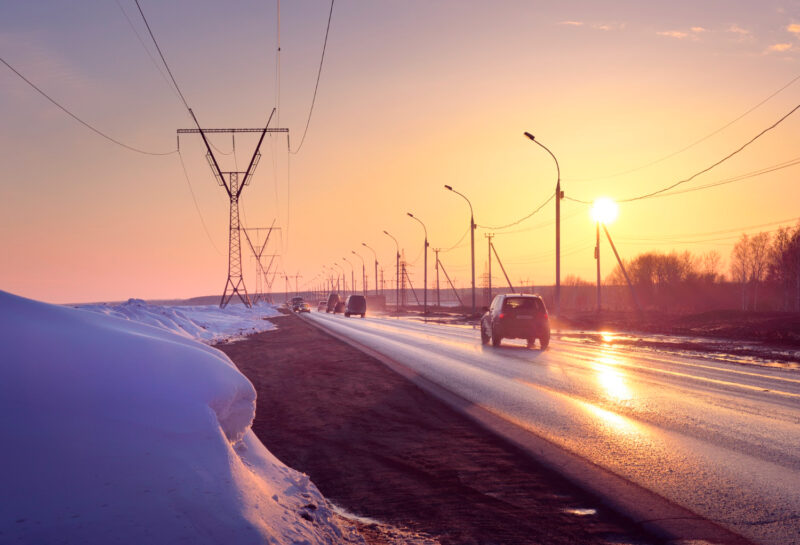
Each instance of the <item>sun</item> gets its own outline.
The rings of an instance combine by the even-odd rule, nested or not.
[[[594,221],[605,224],[612,223],[616,218],[618,214],[618,206],[613,200],[607,197],[601,197],[596,199],[591,209],[591,216]]]

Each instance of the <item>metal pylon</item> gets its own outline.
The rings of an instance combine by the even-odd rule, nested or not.
[[[247,293],[242,274],[240,230],[239,209],[239,172],[229,172],[230,202],[229,245],[229,253],[228,276],[220,304],[223,308],[227,305],[234,294],[238,295],[243,304],[250,308],[251,303]]]

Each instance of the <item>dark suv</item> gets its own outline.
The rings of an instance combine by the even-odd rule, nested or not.
[[[353,314],[360,314],[363,319],[367,309],[367,305],[365,297],[362,295],[350,295],[346,301],[346,307],[344,313],[346,317],[348,317]]]
[[[481,340],[483,345],[488,344],[491,339],[493,346],[499,346],[503,338],[521,338],[526,339],[529,348],[533,347],[535,340],[539,340],[541,349],[547,348],[550,338],[550,328],[548,315],[542,298],[537,295],[511,294],[496,295],[488,310],[481,319]]]
[[[337,306],[340,302],[340,298],[337,293],[331,292],[329,296],[327,303],[326,312],[327,313],[335,312]]]

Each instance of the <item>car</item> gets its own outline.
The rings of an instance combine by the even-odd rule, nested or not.
[[[311,309],[310,304],[306,302],[304,302],[299,305],[297,312],[299,313],[308,312],[310,313]]]
[[[328,297],[326,309],[326,313],[330,313],[335,311],[336,305],[340,302],[340,298],[338,294],[334,292],[331,292]]]
[[[540,296],[528,294],[500,294],[495,297],[490,306],[482,317],[480,325],[481,342],[485,345],[491,341],[492,345],[498,347],[504,338],[521,338],[526,339],[528,348],[532,348],[538,338],[541,350],[546,349],[549,344],[550,336],[550,327],[548,314],[544,302]]]
[[[295,312],[299,311],[300,306],[302,305],[304,301],[302,297],[296,296],[291,299],[291,309]]]
[[[340,313],[344,313],[346,307],[344,302],[340,300],[336,302],[333,312],[335,314]]]
[[[366,298],[362,295],[354,295],[349,296],[346,301],[344,313],[346,318],[354,314],[360,314],[362,319],[365,317],[367,306]]]
[[[325,301],[319,301],[318,303],[318,307],[317,307],[319,312],[325,311],[327,308],[327,302]]]

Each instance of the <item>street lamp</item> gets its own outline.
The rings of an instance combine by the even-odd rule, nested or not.
[[[595,254],[597,273],[597,312],[600,312],[602,307],[601,302],[601,279],[600,256],[600,224],[606,225],[612,222],[616,219],[618,212],[617,204],[611,199],[606,197],[596,199],[590,211],[591,216],[596,224],[596,241]]]
[[[468,198],[461,193],[455,190],[449,185],[443,186],[448,190],[462,197],[468,203],[470,210],[470,224],[471,246],[471,277],[472,299],[472,315],[476,315],[476,295],[475,272],[475,256],[474,235],[476,227],[474,220],[473,208]]]
[[[427,254],[427,250],[429,245],[427,231],[426,227],[422,221],[411,213],[407,212],[408,216],[417,221],[422,225],[425,234],[424,247],[424,274],[423,297],[424,302],[423,313],[424,316],[427,316]]]
[[[557,170],[557,183],[555,192],[556,202],[556,274],[555,297],[555,315],[560,317],[560,201],[563,197],[563,193],[560,188],[560,168],[557,160],[554,154],[545,146],[535,139],[535,138],[530,132],[524,132],[525,136],[548,152],[555,162]]]
[[[399,245],[397,239],[385,230],[384,229],[383,233],[391,238],[395,242],[396,248],[396,311],[399,312],[399,306],[400,302],[399,295],[400,275],[399,262],[400,258],[400,254]]]
[[[355,293],[357,291],[354,279],[354,269],[352,264],[347,258],[343,257],[343,261],[347,263],[350,266],[351,270],[351,293]]]
[[[364,293],[365,297],[367,294],[367,288],[365,268],[365,263],[363,257],[359,254],[353,250],[350,250],[352,254],[357,256],[362,262],[362,289]]]
[[[375,293],[376,297],[379,293],[378,274],[378,265],[377,254],[375,250],[366,244],[367,243],[362,242],[362,246],[363,246],[371,250],[374,255],[375,277]]]
[[[345,272],[344,268],[336,262],[331,263],[340,269],[342,273],[341,279],[342,281],[342,286],[339,285],[339,282],[340,278],[337,270],[337,292],[341,292],[346,291]],[[344,290],[341,290],[343,286]]]

